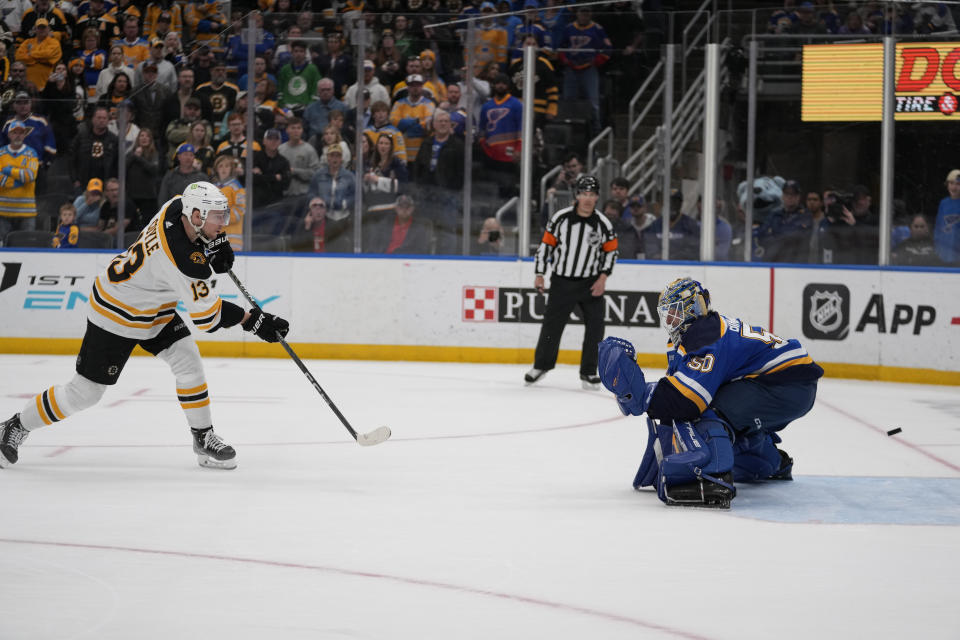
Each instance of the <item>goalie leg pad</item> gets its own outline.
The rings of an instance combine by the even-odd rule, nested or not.
[[[684,422],[673,425],[672,454],[665,455],[660,467],[658,495],[666,504],[692,504],[727,507],[736,493],[731,472],[734,464],[733,450],[730,429],[712,412],[708,411],[697,423]]]
[[[738,482],[755,482],[767,479],[781,479],[788,480],[792,479],[792,469],[793,461],[787,454],[775,446],[782,441],[777,434],[768,434],[761,431],[739,437],[733,449],[735,459],[733,470],[734,480]]]
[[[647,416],[648,440],[645,452],[633,482],[633,487],[637,489],[648,486],[659,486],[660,467],[665,455],[673,452],[672,443],[672,428],[668,425],[658,423]]]

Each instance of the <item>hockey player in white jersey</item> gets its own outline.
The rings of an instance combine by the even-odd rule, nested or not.
[[[166,361],[174,374],[177,395],[193,437],[193,448],[200,466],[227,469],[236,468],[236,452],[213,431],[206,379],[199,351],[187,322],[177,313],[178,300],[184,303],[191,323],[200,330],[210,332],[238,324],[267,342],[275,342],[289,331],[288,321],[255,308],[248,311],[219,297],[209,282],[214,273],[226,273],[232,267],[234,255],[222,231],[230,219],[227,198],[210,182],[190,183],[182,195],[165,202],[126,252],[113,259],[108,268],[95,279],[90,298],[86,331],[76,362],[76,375],[66,384],[52,386],[30,400],[22,410],[0,425],[0,469],[18,461],[18,447],[32,430],[52,424],[97,403],[109,385],[115,384],[135,345]]]

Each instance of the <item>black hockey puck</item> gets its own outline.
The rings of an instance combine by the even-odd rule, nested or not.
[[[897,435],[895,434],[901,433],[902,429],[898,427],[887,431],[887,435],[890,436]]]

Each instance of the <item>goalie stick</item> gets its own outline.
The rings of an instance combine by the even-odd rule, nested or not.
[[[358,433],[350,424],[293,350],[281,335],[277,334],[278,340],[291,358],[297,365],[358,444],[362,446],[372,446],[383,442],[390,438],[391,430],[386,426],[382,426],[367,433]],[[259,309],[259,305],[231,269],[227,272],[235,284],[250,304]]]

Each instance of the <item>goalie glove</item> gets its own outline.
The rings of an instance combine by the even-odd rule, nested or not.
[[[610,337],[602,341],[598,346],[599,366],[599,375],[604,386],[617,396],[618,405],[624,415],[640,415],[645,412],[656,383],[646,383],[643,372],[637,364],[635,350],[630,342],[620,338]]]

